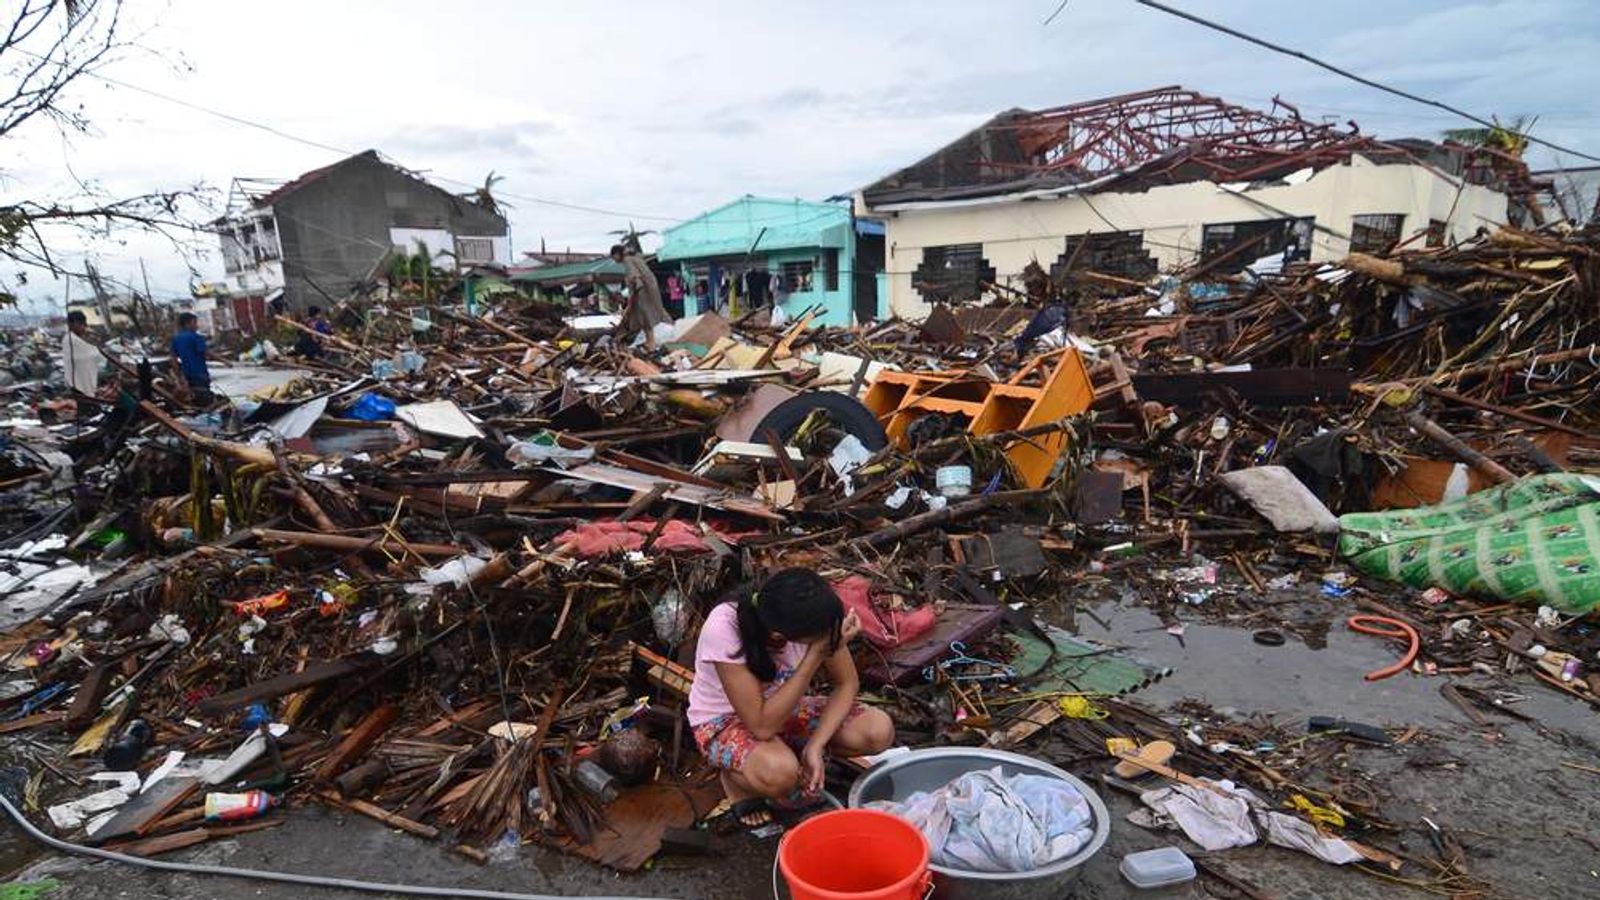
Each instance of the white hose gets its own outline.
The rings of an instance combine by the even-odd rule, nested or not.
[[[200,864],[170,862],[148,859],[63,841],[45,834],[22,815],[4,794],[0,792],[0,805],[23,830],[30,837],[60,852],[133,865],[153,870],[191,874],[205,874],[327,888],[415,896],[476,898],[480,900],[558,900],[558,896],[577,896],[515,893],[452,887],[436,887],[380,883],[325,876],[308,875]],[[630,898],[603,896],[586,900],[653,900],[653,898]]]

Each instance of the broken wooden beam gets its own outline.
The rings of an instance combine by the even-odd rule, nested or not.
[[[393,704],[385,704],[374,709],[360,720],[321,764],[312,779],[318,782],[326,782],[360,760],[394,723],[399,718],[400,708]]]
[[[453,545],[413,542],[395,539],[386,535],[370,538],[336,534],[328,534],[264,528],[256,528],[251,530],[258,539],[306,547],[347,552],[411,553],[420,556],[458,556],[464,553],[461,548]]]
[[[78,690],[64,718],[64,729],[70,734],[76,734],[88,728],[99,714],[102,703],[110,690],[117,667],[111,663],[101,663],[91,668],[79,685]]]
[[[1459,459],[1497,483],[1506,483],[1517,479],[1515,474],[1465,443],[1438,424],[1413,409],[1405,414],[1405,421],[1418,432],[1456,455]]]
[[[940,509],[914,515],[892,525],[847,542],[860,546],[879,547],[894,543],[932,527],[976,515],[989,508],[997,505],[1019,503],[1043,495],[1044,490],[1013,490],[984,495],[957,503],[950,504]]]
[[[294,693],[364,671],[377,662],[377,658],[363,655],[349,657],[311,664],[301,671],[289,673],[202,700],[196,707],[198,713],[205,716],[217,716],[255,703]]]

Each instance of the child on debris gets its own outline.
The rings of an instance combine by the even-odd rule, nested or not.
[[[713,766],[722,770],[721,779],[737,820],[751,828],[771,822],[770,799],[797,806],[816,798],[824,787],[824,753],[848,756],[878,754],[893,742],[894,724],[884,712],[858,704],[859,677],[846,645],[862,628],[854,612],[846,614],[843,604],[827,581],[809,569],[791,568],[774,573],[755,589],[746,589],[710,610],[698,640],[688,716],[697,744]],[[832,688],[826,696],[810,694],[812,680],[825,669]]]

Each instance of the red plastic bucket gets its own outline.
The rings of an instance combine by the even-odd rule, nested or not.
[[[859,809],[829,811],[807,820],[787,833],[778,847],[778,863],[794,900],[923,900],[930,880],[928,843],[920,831],[906,821],[884,812]]]

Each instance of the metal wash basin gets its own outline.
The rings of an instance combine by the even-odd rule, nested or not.
[[[877,801],[901,801],[916,792],[936,789],[967,772],[1000,767],[1004,775],[1031,774],[1061,779],[1073,785],[1084,795],[1092,811],[1094,834],[1088,843],[1076,854],[1034,871],[1014,873],[971,872],[935,865],[929,866],[935,875],[935,897],[944,900],[1056,900],[1068,896],[1082,872],[1082,866],[1102,848],[1109,834],[1110,822],[1107,808],[1094,790],[1077,777],[1041,761],[1013,753],[982,748],[941,748],[913,751],[885,761],[860,777],[849,792],[848,805],[853,808]]]

